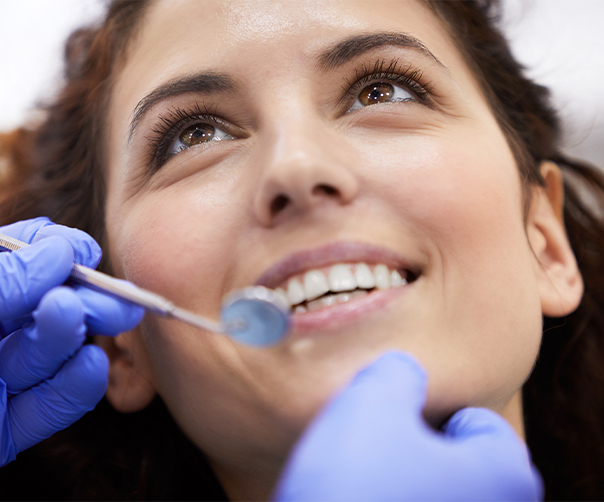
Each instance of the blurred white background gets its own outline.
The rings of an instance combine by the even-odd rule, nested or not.
[[[604,0],[504,0],[504,28],[519,60],[527,66],[529,75],[553,90],[555,106],[561,111],[565,130],[565,148],[567,152],[604,167]],[[15,127],[31,117],[37,101],[52,96],[61,81],[61,71],[63,44],[68,34],[75,28],[98,19],[104,9],[105,0],[0,0],[0,130],[7,130]]]

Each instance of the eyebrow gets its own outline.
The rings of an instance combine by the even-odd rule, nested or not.
[[[418,39],[406,33],[386,32],[364,34],[352,36],[337,43],[319,55],[318,60],[318,67],[320,71],[326,72],[337,68],[357,57],[377,47],[390,46],[397,46],[407,48],[415,49],[434,60],[441,66],[446,69],[446,66],[440,62],[428,48]]]
[[[133,135],[137,126],[144,115],[155,105],[159,102],[171,97],[187,93],[205,94],[234,91],[237,86],[233,78],[227,75],[211,71],[196,74],[183,76],[163,84],[142,98],[138,103],[132,113],[133,118],[131,119],[128,143]]]
[[[325,72],[335,69],[375,48],[386,46],[396,46],[415,49],[434,60],[445,69],[447,69],[420,40],[408,34],[391,32],[376,33],[355,35],[340,41],[321,53],[317,58],[319,71]],[[236,90],[237,85],[234,79],[228,75],[212,71],[183,76],[163,84],[142,98],[133,110],[129,131],[128,141],[129,143],[143,116],[156,104],[168,98],[187,93],[208,94],[219,92],[232,92]]]

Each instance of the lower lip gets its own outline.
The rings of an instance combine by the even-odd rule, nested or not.
[[[298,334],[308,335],[308,331],[322,330],[332,328],[336,328],[359,320],[364,317],[375,312],[383,311],[396,299],[407,292],[414,283],[412,283],[393,289],[371,292],[367,296],[336,305],[305,313],[295,314],[291,317],[292,322],[291,331],[293,335]]]

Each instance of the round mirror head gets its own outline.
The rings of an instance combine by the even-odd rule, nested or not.
[[[290,308],[286,300],[270,289],[260,286],[253,286],[236,291],[228,295],[224,301],[221,312],[221,320],[224,325],[226,333],[237,341],[246,344],[258,346],[266,346],[278,343],[286,334],[289,327],[289,314]]]

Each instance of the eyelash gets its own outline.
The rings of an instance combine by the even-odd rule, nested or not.
[[[377,60],[374,65],[364,64],[355,70],[355,76],[353,80],[346,79],[345,92],[338,105],[356,100],[358,93],[367,85],[374,82],[385,81],[389,81],[406,88],[415,94],[420,102],[424,104],[430,104],[430,99],[432,95],[432,87],[430,83],[425,81],[421,84],[423,77],[422,72],[411,65],[403,66],[399,64],[399,59],[393,59],[388,64],[386,60]]]
[[[388,63],[383,59],[375,62],[373,66],[365,64],[356,69],[354,80],[346,80],[343,96],[337,106],[341,107],[345,103],[352,103],[364,87],[373,82],[388,81],[404,87],[413,93],[420,102],[429,106],[431,101],[432,87],[429,82],[420,83],[423,79],[421,71],[412,67],[399,65],[398,59],[393,59]],[[175,154],[170,154],[169,151],[179,133],[186,127],[199,123],[204,123],[214,125],[219,128],[229,127],[210,108],[204,105],[203,109],[197,102],[192,108],[185,109],[178,107],[171,108],[166,114],[159,116],[159,122],[153,127],[151,136],[147,137],[152,155],[152,166],[156,171]]]
[[[219,128],[225,128],[226,124],[216,116],[216,110],[213,111],[208,107],[204,105],[203,108],[197,103],[191,108],[185,109],[178,107],[171,108],[166,114],[159,116],[159,122],[153,127],[151,136],[146,138],[149,143],[149,147],[152,152],[152,163],[157,169],[162,165],[172,156],[169,151],[178,135],[186,126],[190,126],[196,123],[204,123],[213,125]]]

